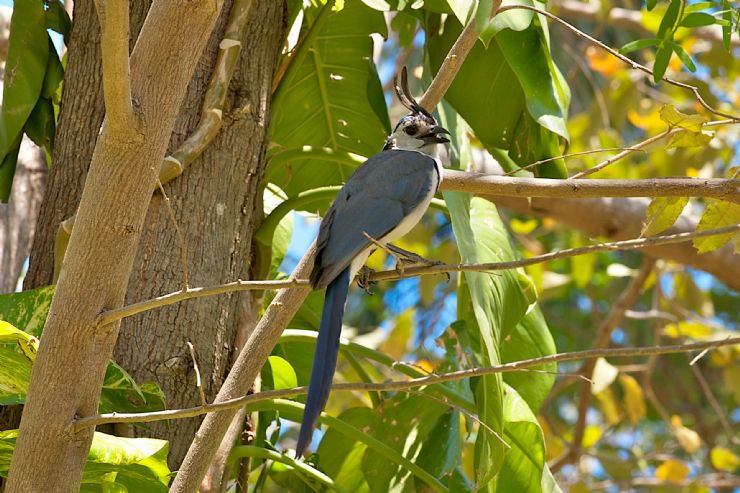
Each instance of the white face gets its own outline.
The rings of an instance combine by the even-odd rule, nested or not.
[[[442,135],[448,132],[437,125],[436,121],[428,116],[417,114],[412,114],[402,117],[388,140],[392,144],[394,148],[405,150],[413,150],[422,152],[432,155],[436,154],[437,145],[444,142],[450,142]]]

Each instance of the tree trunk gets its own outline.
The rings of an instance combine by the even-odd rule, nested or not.
[[[92,429],[70,434],[70,427],[75,417],[96,414],[105,369],[113,351],[120,323],[98,326],[100,312],[122,305],[156,177],[189,82],[217,19],[222,3],[214,0],[193,0],[185,4],[163,0],[152,5],[130,60],[131,94],[120,94],[127,99],[110,105],[118,112],[109,112],[97,139],[70,243],[33,368],[19,433],[10,468],[6,492],[78,491],[92,436]],[[108,60],[128,73],[128,60],[119,58]],[[127,33],[111,29],[111,45]],[[128,19],[126,15],[116,27],[128,29]]]
[[[283,2],[253,2],[240,61],[233,78],[223,113],[223,127],[216,139],[182,176],[165,187],[186,245],[189,282],[191,286],[211,285],[249,277],[252,236],[262,217],[261,183],[264,172],[268,106],[271,96],[271,82],[284,31]],[[248,292],[189,301],[132,317],[123,322],[114,358],[139,382],[154,381],[163,389],[168,408],[195,407],[201,403],[187,341],[194,344],[206,398],[214,397],[226,374],[239,330],[247,328],[240,313],[248,303]],[[177,233],[160,193],[155,193],[148,211],[146,224],[130,280],[126,302],[133,303],[180,289],[184,279]],[[221,29],[216,29],[191,83],[170,144],[171,151],[183,141],[198,122],[204,90],[210,76],[221,37]],[[170,467],[178,467],[201,421],[195,419],[152,424],[151,430],[140,431],[141,436],[155,436],[170,440]],[[222,29],[229,7],[228,3],[218,25]]]

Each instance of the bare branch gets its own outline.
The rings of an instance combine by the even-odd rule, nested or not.
[[[129,61],[129,2],[125,0],[101,0],[96,3],[101,29],[101,43],[104,101],[106,112],[106,121],[116,133],[134,124]]]
[[[493,195],[515,197],[584,198],[607,197],[710,197],[740,203],[740,180],[731,179],[664,178],[629,180],[593,179],[576,181],[539,178],[510,177],[492,174],[473,173],[451,170],[446,170],[439,190],[469,192],[480,195]]]
[[[381,383],[349,383],[332,385],[332,391],[399,391],[468,378],[499,373],[516,372],[550,363],[601,358],[616,358],[683,353],[740,344],[740,337],[711,341],[707,341],[695,343],[663,346],[599,349],[562,353],[488,367],[475,368],[399,381],[389,381]],[[111,413],[79,418],[74,421],[71,431],[76,433],[86,428],[108,423],[135,423],[187,418],[212,413],[236,409],[254,402],[272,399],[285,398],[306,394],[309,387],[304,386],[288,389],[270,390],[226,400],[203,407],[142,413]]]
[[[519,260],[480,264],[442,264],[404,268],[403,275],[395,270],[379,271],[366,276],[368,281],[387,281],[422,275],[429,275],[453,272],[484,272],[511,269],[547,262],[560,258],[571,257],[584,254],[608,251],[639,249],[652,246],[683,242],[696,238],[711,236],[740,231],[740,224],[708,230],[689,232],[597,244],[583,247],[567,249]],[[98,325],[102,326],[133,315],[190,299],[217,295],[239,291],[305,288],[309,286],[308,279],[299,279],[294,276],[286,280],[238,281],[210,287],[190,288],[101,313]]]

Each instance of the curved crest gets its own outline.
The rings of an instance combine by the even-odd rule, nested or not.
[[[414,97],[412,96],[408,87],[407,70],[405,66],[401,69],[400,78],[400,85],[398,74],[395,78],[394,84],[396,93],[401,104],[413,113],[420,113],[428,117],[433,118],[431,114],[418,104]]]

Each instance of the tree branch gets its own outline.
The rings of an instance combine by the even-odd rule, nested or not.
[[[569,361],[588,360],[599,358],[618,358],[692,352],[739,344],[740,337],[686,344],[648,347],[606,348],[563,353],[513,362],[494,366],[468,369],[399,381],[389,381],[381,383],[349,383],[332,385],[332,391],[365,391],[399,391],[468,378],[494,374],[520,371],[546,364]],[[308,386],[287,389],[270,390],[222,401],[202,407],[141,413],[109,413],[79,418],[74,421],[71,431],[76,433],[84,429],[108,423],[136,423],[188,418],[210,413],[218,413],[239,408],[254,402],[272,399],[287,398],[307,394]]]
[[[692,239],[740,231],[740,224],[721,228],[699,231],[688,232],[591,245],[583,247],[561,250],[519,260],[479,264],[445,264],[411,267],[406,267],[402,276],[395,269],[371,273],[368,277],[369,281],[388,281],[411,277],[456,272],[484,272],[511,269],[547,262],[557,259],[592,253],[621,250],[639,249],[657,245],[663,245],[688,241]],[[178,291],[116,309],[106,311],[101,314],[97,325],[102,326],[136,314],[190,299],[217,295],[239,291],[303,288],[309,288],[309,280],[298,278],[295,273],[291,278],[284,280],[267,280],[247,281],[239,280],[221,285],[188,289]]]
[[[494,195],[515,197],[584,198],[607,197],[709,197],[740,203],[740,180],[729,179],[667,178],[659,178],[632,180],[593,179],[576,181],[540,178],[511,177],[492,174],[473,173],[451,170],[446,170],[439,190],[468,192],[480,195]]]
[[[125,0],[101,0],[96,2],[101,29],[101,51],[105,109],[107,122],[115,132],[119,132],[134,124],[130,76],[129,57],[129,2]]]

